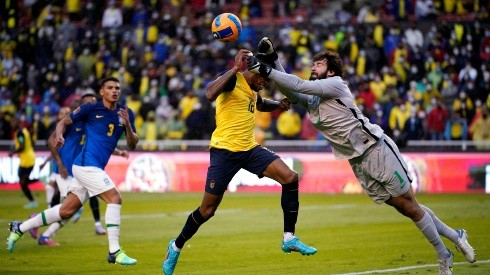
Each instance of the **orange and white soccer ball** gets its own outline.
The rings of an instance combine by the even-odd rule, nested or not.
[[[242,29],[241,21],[237,16],[231,13],[223,13],[217,16],[216,16],[211,25],[211,30],[214,38],[222,42],[231,42],[236,40],[240,36]]]

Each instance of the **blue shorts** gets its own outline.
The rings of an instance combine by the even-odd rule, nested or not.
[[[260,178],[263,177],[263,173],[270,164],[280,156],[262,146],[257,146],[248,151],[236,152],[232,152],[224,149],[210,148],[210,165],[208,169],[205,190],[207,192],[216,195],[222,195],[226,190],[230,182],[236,173],[242,168],[256,175]]]

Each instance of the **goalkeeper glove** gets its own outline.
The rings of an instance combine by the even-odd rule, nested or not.
[[[272,41],[267,37],[263,37],[260,41],[258,45],[258,50],[257,59],[261,62],[265,63],[273,67],[275,67],[275,62],[278,58],[278,55],[274,48]]]
[[[247,68],[250,72],[261,75],[263,77],[267,79],[268,79],[268,77],[271,72],[272,68],[270,65],[263,63],[259,62],[255,56],[250,56],[248,57],[247,58]]]

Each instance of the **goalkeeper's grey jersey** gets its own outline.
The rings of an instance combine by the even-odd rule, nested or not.
[[[315,128],[330,142],[333,149],[334,156],[338,159],[351,159],[361,155],[371,146],[376,143],[383,134],[383,130],[377,125],[370,123],[368,119],[364,116],[355,104],[353,96],[347,85],[340,76],[336,76],[318,80],[304,80],[296,76],[292,75],[276,70],[272,70],[269,78],[275,81],[279,89],[292,103],[301,105],[309,112],[311,121]]]

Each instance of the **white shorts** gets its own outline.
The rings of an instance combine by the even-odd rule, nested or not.
[[[73,175],[74,177],[71,185],[69,191],[70,192],[78,196],[83,205],[90,197],[96,196],[109,190],[115,188],[115,185],[105,171],[97,167],[89,166],[81,166],[73,165],[72,168]]]
[[[62,200],[65,198],[66,198],[68,191],[72,183],[73,179],[73,177],[72,176],[68,176],[65,180],[60,174],[56,174],[55,180],[57,185],[60,192],[60,196]]]

